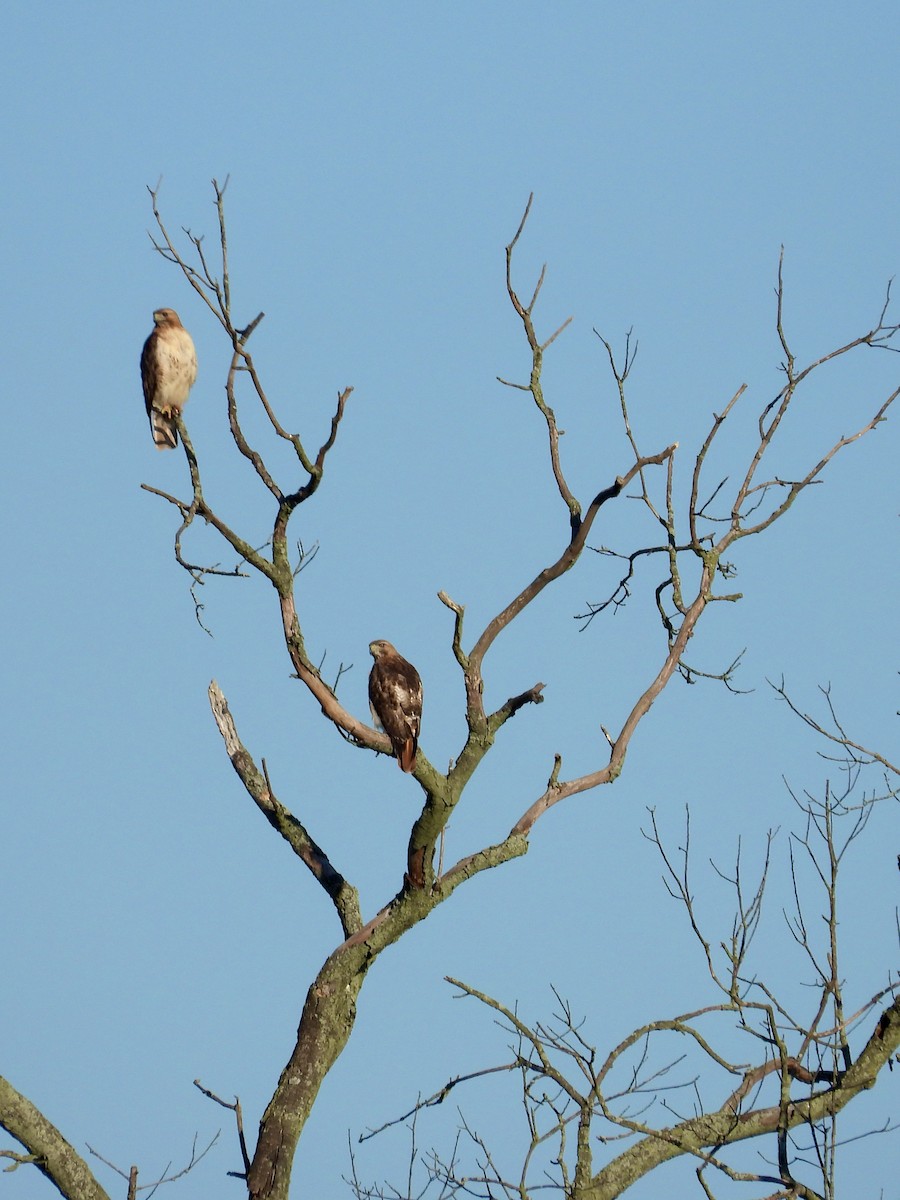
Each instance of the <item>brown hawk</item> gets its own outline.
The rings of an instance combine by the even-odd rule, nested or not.
[[[197,375],[197,362],[194,344],[176,312],[169,308],[161,308],[153,312],[154,328],[144,344],[141,357],[141,375],[146,408],[155,445],[160,450],[176,448],[178,440],[174,417],[182,411]]]
[[[416,669],[396,651],[392,644],[384,640],[375,640],[368,645],[374,661],[369,678],[369,691],[370,707],[376,726],[387,734],[401,770],[408,773],[414,770],[420,729],[423,693],[421,679]]]

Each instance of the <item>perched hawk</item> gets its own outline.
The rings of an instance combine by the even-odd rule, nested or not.
[[[415,766],[423,696],[421,680],[415,668],[399,654],[389,642],[381,640],[370,642],[369,649],[375,661],[369,675],[369,690],[370,708],[377,727],[387,734],[401,770],[411,773]]]
[[[197,377],[197,364],[195,348],[190,335],[184,328],[176,312],[169,308],[161,308],[153,312],[154,328],[144,345],[141,357],[141,374],[146,407],[156,449],[175,449],[178,440],[174,416],[180,413],[187,401],[189,392]]]

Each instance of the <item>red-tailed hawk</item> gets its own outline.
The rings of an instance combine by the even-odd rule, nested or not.
[[[160,450],[176,448],[178,439],[174,416],[180,413],[187,401],[189,392],[197,377],[197,362],[194,344],[190,335],[184,328],[177,313],[169,308],[161,308],[153,312],[154,328],[144,345],[141,357],[141,373],[145,402],[155,445]]]
[[[415,766],[421,718],[423,692],[420,676],[414,667],[398,653],[390,643],[384,640],[375,640],[368,647],[375,661],[369,675],[369,690],[370,708],[377,727],[387,734],[401,770],[411,773]]]

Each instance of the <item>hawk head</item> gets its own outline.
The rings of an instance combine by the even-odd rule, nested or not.
[[[181,326],[181,321],[176,311],[170,308],[165,307],[157,309],[153,313],[153,318],[155,325],[159,327],[166,326],[172,326],[177,327]]]
[[[374,659],[378,660],[382,656],[397,653],[394,646],[389,642],[383,639],[379,639],[369,643],[369,650]]]

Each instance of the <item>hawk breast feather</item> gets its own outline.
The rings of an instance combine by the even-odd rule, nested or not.
[[[396,651],[390,643],[381,640],[370,643],[370,651],[375,659],[369,678],[369,691],[370,707],[377,726],[381,728],[390,739],[394,755],[403,772],[412,772],[415,766],[422,707],[422,684],[417,670]]]

